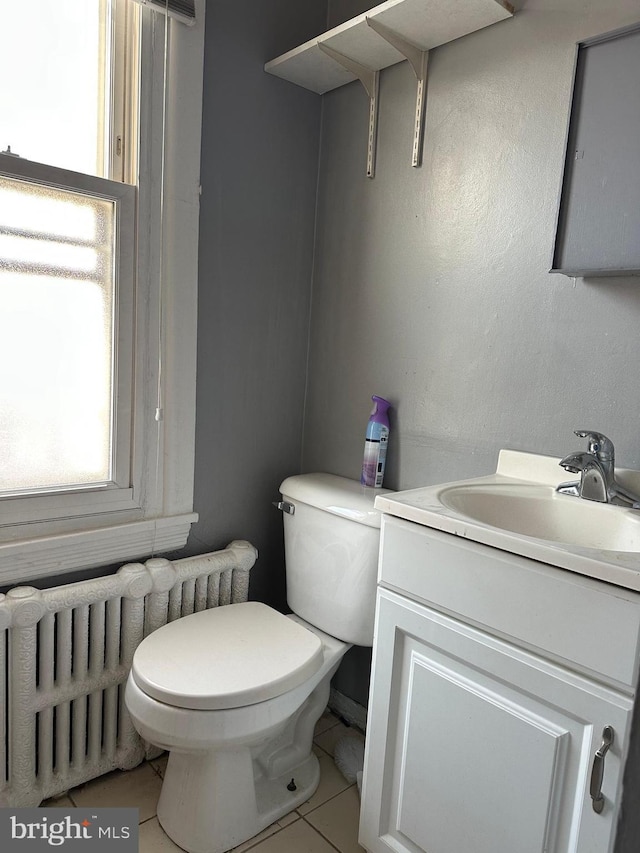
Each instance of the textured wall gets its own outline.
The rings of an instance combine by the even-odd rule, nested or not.
[[[207,4],[201,206],[195,507],[200,516],[188,544],[188,552],[198,553],[217,548],[238,537],[249,539],[261,552],[252,575],[252,597],[284,605],[284,585],[281,516],[271,505],[283,477],[300,470],[302,422],[306,364],[321,101],[316,95],[264,73],[263,63],[325,29],[326,0],[299,3],[294,0],[218,0]]]
[[[368,2],[365,0],[329,0],[328,4],[327,19],[327,28],[332,28],[366,11],[376,4]]]
[[[388,397],[395,404],[386,486],[406,488],[493,471],[501,446],[559,455],[579,447],[573,428],[599,428],[615,440],[620,465],[640,465],[636,363],[640,354],[640,282],[636,279],[574,281],[549,274],[576,41],[636,21],[638,0],[526,0],[516,17],[433,51],[430,58],[424,166],[413,170],[410,161],[415,82],[407,62],[382,72],[377,175],[372,182],[364,176],[368,100],[357,82],[324,96],[322,146],[308,395],[304,444],[304,467],[357,477],[372,392]]]

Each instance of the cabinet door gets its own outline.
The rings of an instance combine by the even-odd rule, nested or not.
[[[379,592],[377,634],[369,715],[360,843],[372,853],[395,851],[438,853],[604,853],[611,848],[621,774],[621,758],[632,706],[631,700],[484,633],[389,592]],[[606,755],[602,791],[605,798],[602,813],[595,813],[588,791],[594,754],[600,745],[603,728],[608,725],[615,730],[614,744]]]

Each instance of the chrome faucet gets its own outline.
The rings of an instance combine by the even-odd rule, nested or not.
[[[571,453],[562,459],[559,464],[568,471],[580,475],[580,479],[560,484],[556,489],[559,493],[572,495],[597,502],[610,503],[640,508],[640,497],[627,490],[615,481],[615,454],[613,444],[609,438],[598,432],[578,429],[574,434],[588,440],[588,450]]]

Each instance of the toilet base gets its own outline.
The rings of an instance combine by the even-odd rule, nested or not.
[[[317,757],[312,753],[302,763],[276,778],[268,778],[262,775],[258,765],[252,762],[249,748],[234,749],[197,756],[174,752],[170,754],[158,807],[157,817],[165,833],[179,846],[190,853],[224,853],[252,837],[309,799],[318,787],[320,771]],[[217,792],[213,797],[202,792]],[[296,790],[289,790],[293,780]],[[245,773],[239,772],[239,768],[244,765]]]
[[[261,778],[256,783],[256,795],[258,803],[258,810],[263,822],[260,829],[264,829],[308,800],[316,792],[320,779],[320,769],[318,760],[315,754],[311,753],[303,763],[276,779]],[[292,784],[296,787],[290,790]]]

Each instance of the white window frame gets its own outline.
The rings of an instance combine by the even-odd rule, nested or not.
[[[30,498],[32,508],[22,514],[16,501],[10,513],[6,502],[23,499],[0,499],[0,586],[183,548],[197,515],[193,513],[193,478],[195,443],[195,401],[200,148],[205,0],[196,0],[196,24],[188,27],[146,7],[141,8],[139,184],[135,235],[136,285],[130,315],[135,318],[133,333],[133,396],[130,482],[123,488],[84,489]],[[17,175],[40,170],[41,178],[51,183],[51,168],[3,156],[0,168]],[[100,180],[83,176],[97,195]],[[166,62],[168,86],[164,88],[165,40],[168,46]]]

